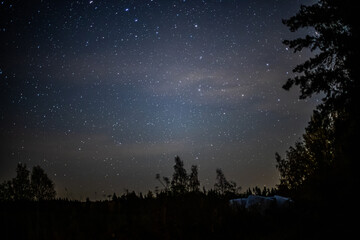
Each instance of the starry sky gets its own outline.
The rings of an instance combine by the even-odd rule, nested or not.
[[[14,177],[17,162],[27,163],[28,168],[39,164],[55,183],[58,196],[83,200],[87,197],[97,199],[114,192],[121,194],[125,189],[146,192],[160,185],[154,178],[157,173],[169,177],[173,174],[174,156],[179,154],[189,172],[191,165],[198,165],[201,184],[208,189],[213,187],[216,177],[216,168],[221,168],[228,179],[243,187],[264,186],[273,187],[278,183],[279,175],[276,169],[275,152],[282,154],[300,138],[319,99],[298,100],[299,90],[284,91],[281,87],[292,74],[292,68],[312,55],[305,51],[295,53],[282,44],[283,39],[292,39],[305,34],[313,34],[311,28],[292,34],[280,20],[295,15],[301,4],[314,4],[309,0],[150,0],[126,1],[122,0],[52,1],[14,1],[2,0],[0,6],[0,182]]]

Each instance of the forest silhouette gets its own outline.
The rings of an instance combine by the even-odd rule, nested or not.
[[[350,0],[322,0],[310,6],[302,6],[297,14],[282,22],[293,32],[306,28],[311,28],[317,33],[282,42],[296,53],[308,48],[315,55],[294,68],[295,77],[288,79],[283,87],[286,91],[297,85],[300,89],[300,99],[310,98],[313,94],[322,94],[323,100],[315,109],[302,138],[286,151],[285,157],[276,152],[275,159],[280,176],[279,183],[275,189],[261,189],[257,187],[241,192],[236,183],[226,179],[225,175],[221,169],[216,170],[216,182],[212,190],[201,189],[198,177],[198,166],[192,165],[188,174],[180,157],[175,157],[174,173],[171,178],[157,174],[153,181],[158,181],[161,187],[147,193],[126,192],[119,196],[114,193],[109,200],[80,202],[56,198],[54,185],[40,166],[34,167],[31,174],[24,165],[19,164],[15,178],[0,185],[1,239],[164,239],[222,239],[226,238],[245,239],[319,239],[350,236],[356,232],[355,225],[359,210],[355,195],[359,180],[359,164],[357,148],[359,129],[358,99],[360,95],[358,62],[359,56],[359,25],[357,21],[358,7]],[[275,194],[290,197],[294,202],[294,206],[285,209],[271,208],[263,213],[229,205],[229,200],[250,195],[271,196]]]

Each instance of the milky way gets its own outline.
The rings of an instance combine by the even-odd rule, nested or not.
[[[14,175],[17,162],[26,163],[29,168],[35,165],[42,166],[55,183],[59,196],[80,199],[87,197],[95,199],[114,192],[121,193],[126,189],[140,191],[154,190],[156,185],[155,173],[171,177],[175,154],[179,155],[189,170],[192,164],[198,165],[200,181],[208,190],[214,185],[216,168],[221,168],[228,178],[244,188],[251,186],[275,186],[278,182],[278,173],[275,166],[274,152],[284,153],[287,148],[300,138],[316,103],[316,98],[299,102],[297,89],[288,92],[280,88],[293,73],[291,69],[311,56],[308,52],[294,53],[281,43],[285,39],[293,39],[300,34],[291,33],[280,20],[293,16],[302,4],[310,5],[313,1],[287,1],[283,0],[243,1],[189,1],[106,1],[0,1],[0,129],[1,147],[0,180],[10,179]],[[312,34],[310,28],[301,34]]]

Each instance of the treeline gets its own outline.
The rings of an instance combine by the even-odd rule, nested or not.
[[[154,193],[150,190],[145,194],[127,190],[122,194],[113,193],[112,195],[104,195],[105,199],[115,201],[119,200],[142,199],[152,199],[160,197],[177,197],[190,194],[207,196],[208,195],[220,197],[223,199],[228,199],[242,197],[246,197],[250,195],[255,195],[268,196],[276,194],[277,190],[275,188],[259,187],[248,188],[245,192],[241,192],[241,188],[233,181],[228,180],[221,169],[216,169],[216,181],[213,189],[207,190],[204,188],[200,188],[201,184],[198,178],[198,167],[192,164],[190,173],[187,172],[182,161],[179,156],[175,156],[174,172],[171,178],[167,177],[161,177],[160,174],[156,174],[155,179],[160,183],[163,188],[156,187]],[[11,180],[5,181],[0,185],[0,201],[32,201],[55,200],[56,194],[53,181],[48,176],[40,166],[34,166],[31,173],[27,168],[25,164],[18,163],[16,170],[16,177]],[[56,200],[69,201],[67,198],[59,198]],[[91,201],[87,196],[86,201]]]
[[[240,193],[240,189],[234,182],[227,180],[224,174],[220,169],[216,169],[217,177],[213,189],[208,190],[201,188],[196,166],[192,166],[189,174],[186,170],[183,162],[179,156],[175,157],[174,171],[171,178],[162,177],[158,174],[155,179],[163,184],[163,188],[143,194],[132,191],[128,191],[118,196],[114,192],[108,200],[98,201],[91,201],[88,197],[85,202],[63,199],[54,199],[54,194],[45,201],[32,201],[39,199],[32,196],[34,190],[28,191],[18,190],[27,188],[16,188],[14,183],[21,179],[25,186],[32,186],[32,174],[27,170],[25,165],[19,164],[17,170],[17,175],[13,180],[5,182],[2,186],[11,186],[15,192],[28,192],[26,199],[17,194],[5,201],[0,201],[0,230],[2,234],[2,239],[199,239],[240,238],[245,239],[262,238],[270,233],[275,236],[283,235],[285,231],[289,235],[296,236],[296,225],[290,224],[288,228],[283,229],[288,223],[285,217],[293,217],[290,212],[266,212],[266,218],[271,220],[270,224],[265,220],[263,215],[256,212],[250,212],[230,206],[228,199],[235,197],[242,197],[248,194],[270,194],[274,189],[256,187],[248,190],[244,193]]]
[[[150,191],[145,194],[128,191],[118,196],[114,193],[108,200],[98,201],[92,201],[88,198],[85,202],[61,199],[42,201],[0,201],[0,230],[2,234],[2,239],[228,239],[307,239],[311,236],[315,239],[320,239],[331,236],[332,232],[329,228],[337,230],[339,226],[330,217],[325,221],[317,215],[311,214],[301,207],[282,209],[274,207],[263,212],[247,210],[243,208],[230,205],[228,199],[236,197],[245,197],[249,195],[275,195],[275,189],[254,187],[241,193],[234,183],[226,179],[224,174],[221,170],[217,170],[217,179],[212,190],[200,189],[200,182],[196,181],[195,167],[191,167],[191,172],[187,173],[180,158],[176,156],[173,176],[166,180],[158,174],[156,178],[165,184],[162,189],[154,192]]]

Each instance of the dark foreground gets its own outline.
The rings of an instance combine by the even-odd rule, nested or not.
[[[199,195],[193,196],[146,198],[131,198],[131,196],[115,201],[91,202],[78,202],[61,200],[38,202],[6,202],[0,203],[0,235],[0,239],[335,239],[343,239],[348,235],[353,233],[353,228],[348,222],[356,223],[357,219],[349,221],[349,213],[336,210],[319,210],[313,206],[297,205],[287,209],[270,209],[264,213],[231,207],[226,199]]]

